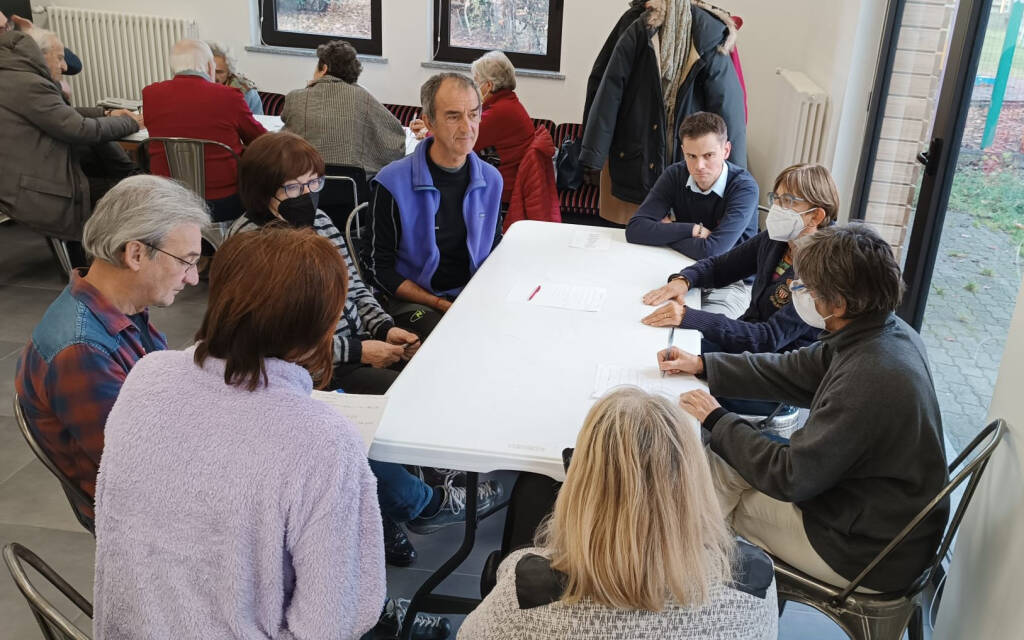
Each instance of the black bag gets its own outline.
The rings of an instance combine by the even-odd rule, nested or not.
[[[566,139],[561,145],[556,157],[556,186],[559,191],[574,190],[578,189],[583,181],[583,167],[578,163],[581,150],[581,141],[576,139]]]

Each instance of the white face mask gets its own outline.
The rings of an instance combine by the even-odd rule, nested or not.
[[[772,204],[766,219],[766,226],[770,239],[777,241],[790,241],[798,237],[805,227],[802,218],[802,214],[792,210],[783,208],[780,204]]]
[[[792,303],[800,318],[809,326],[824,330],[826,327],[825,321],[833,316],[822,317],[815,307],[814,300],[809,291],[805,287],[791,292]]]

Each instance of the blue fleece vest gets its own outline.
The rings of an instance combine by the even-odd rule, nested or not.
[[[417,145],[413,153],[384,167],[374,179],[391,194],[399,210],[401,229],[396,269],[399,274],[436,295],[457,295],[463,288],[440,292],[432,290],[431,281],[439,263],[440,255],[435,236],[435,218],[440,205],[440,192],[434,187],[427,161],[427,152],[434,139],[428,139]],[[470,178],[463,201],[463,212],[467,233],[467,246],[470,258],[470,275],[473,275],[491,251],[499,218],[500,198],[503,184],[501,176],[496,168],[482,161],[474,151],[468,155]]]

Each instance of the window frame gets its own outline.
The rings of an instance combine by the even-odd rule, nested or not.
[[[564,9],[564,0],[549,0],[546,55],[504,51],[515,68],[560,73]],[[433,60],[437,62],[471,63],[491,49],[484,49],[454,46],[450,43],[451,31],[451,0],[435,0],[433,20]]]
[[[259,0],[260,18],[260,34],[262,42],[266,45],[302,49],[315,49],[321,44],[334,40],[342,39],[351,44],[360,55],[382,56],[382,0],[369,0],[371,17],[370,25],[371,37],[367,39],[354,37],[341,34],[331,35],[301,33],[279,30],[277,24],[277,0]]]

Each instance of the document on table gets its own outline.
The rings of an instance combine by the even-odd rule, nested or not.
[[[576,230],[569,244],[570,248],[575,248],[589,250],[605,251],[609,250],[611,243],[611,238],[599,231],[589,231],[585,229]]]
[[[512,302],[520,302],[534,305],[592,312],[600,311],[607,294],[607,290],[599,287],[581,285],[559,284],[548,282],[542,282],[535,284],[525,283],[514,286],[510,291],[508,300]]]
[[[328,405],[345,417],[356,427],[360,434],[364,443],[364,451],[368,452],[373,441],[387,402],[387,396],[328,392],[313,390],[312,397]]]
[[[629,385],[636,386],[648,392],[675,397],[669,389],[660,382],[660,378],[646,378],[641,370],[617,365],[599,364],[597,366],[593,393],[591,397],[598,398],[617,386]]]

